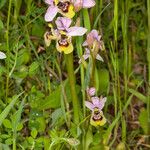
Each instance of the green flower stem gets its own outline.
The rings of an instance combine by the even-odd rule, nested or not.
[[[72,98],[73,110],[74,116],[73,120],[74,118],[74,123],[78,124],[79,122],[79,106],[78,99],[75,86],[76,86],[76,81],[74,72],[73,59],[73,53],[71,53],[66,55],[65,54],[66,61],[66,65],[68,73],[69,80],[71,93]]]
[[[95,87],[96,86],[95,81],[95,71],[96,67],[95,60],[92,56],[92,67],[90,77],[90,87],[94,86]]]

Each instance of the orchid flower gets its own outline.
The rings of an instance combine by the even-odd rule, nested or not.
[[[45,4],[46,2],[49,6],[45,15],[45,21],[48,22],[52,21],[57,14],[58,12],[62,15],[68,18],[73,18],[75,14],[74,10],[74,6],[73,5],[70,1],[71,0],[45,0]]]
[[[47,47],[50,46],[52,40],[56,40],[57,38],[57,30],[54,30],[54,29],[51,23],[49,23],[48,26],[49,27],[48,31],[46,31],[45,35],[44,33],[44,38],[45,44]]]
[[[5,59],[6,57],[6,55],[2,52],[0,50],[0,59]]]
[[[91,97],[92,102],[86,101],[85,102],[86,107],[90,109],[92,112],[91,118],[90,120],[90,124],[94,126],[102,126],[106,123],[106,119],[103,114],[102,110],[104,106],[106,101],[106,97],[102,98],[101,96],[100,98],[95,96],[96,97]]]
[[[94,48],[92,47],[96,45],[98,48],[99,49],[101,49],[102,51],[103,47],[103,41],[101,41],[101,35],[99,35],[97,30],[93,30],[89,33],[88,34],[86,40],[83,44],[83,46],[88,46],[90,48]]]
[[[72,52],[73,51],[72,38],[74,36],[80,36],[84,35],[87,31],[88,30],[82,27],[78,27],[76,26],[70,27],[70,26],[72,22],[72,20],[68,18],[64,17],[58,17],[56,21],[54,22],[56,23],[59,34],[56,46],[57,50],[60,52],[64,51],[65,54],[68,54]]]
[[[79,64],[82,62],[82,57],[85,61],[86,60],[91,56],[91,53],[89,49],[87,48],[85,48],[85,51],[81,58],[80,57]],[[96,59],[103,62],[104,61],[102,57],[98,54],[96,55]]]
[[[88,59],[91,55],[92,54],[94,58],[100,61],[103,61],[103,58],[98,54],[98,50],[100,49],[102,50],[104,46],[103,41],[101,41],[101,36],[99,35],[97,30],[92,30],[87,36],[86,40],[83,44],[83,46],[87,47],[85,49],[85,51],[82,57],[79,61],[80,64],[82,60],[83,57],[84,60]]]
[[[74,5],[75,11],[78,11],[82,8],[90,8],[94,6],[95,4],[95,0],[72,0],[72,2]]]

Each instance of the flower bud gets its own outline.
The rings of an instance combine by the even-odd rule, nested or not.
[[[96,89],[93,87],[89,88],[87,88],[87,94],[90,96],[94,96],[96,92]]]

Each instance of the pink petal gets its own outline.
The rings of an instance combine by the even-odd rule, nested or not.
[[[64,17],[58,17],[56,21],[55,22],[57,26],[58,29],[61,30],[67,30],[71,24],[72,20],[68,18]]]
[[[78,11],[82,8],[83,4],[83,0],[75,0],[71,3],[73,3],[75,11],[77,12]],[[75,2],[74,3],[74,1],[75,1]]]
[[[45,0],[45,4],[46,3],[50,5],[53,5],[54,0]]]
[[[105,96],[104,98],[100,98],[99,105],[99,109],[102,110],[104,106],[107,99]]]
[[[91,33],[91,37],[92,36],[96,39],[98,40],[99,38],[98,31],[97,30],[93,30],[89,33]]]
[[[100,101],[99,97],[92,97],[91,100],[92,98],[92,102],[95,107],[99,108],[99,99]]]
[[[91,102],[87,101],[85,101],[85,106],[91,110],[93,111],[95,107]]]
[[[87,29],[82,27],[71,27],[66,31],[68,31],[67,35],[72,36],[80,36],[84,35],[87,31]]]
[[[83,8],[89,8],[94,6],[95,5],[95,1],[93,0],[83,0]]]
[[[45,21],[48,22],[52,21],[56,15],[58,11],[57,9],[58,8],[54,6],[50,6],[47,10],[46,14],[45,15]]]
[[[87,41],[83,41],[85,42],[81,45],[84,46],[88,46],[88,45]]]
[[[84,60],[88,59],[90,55],[88,54],[84,54],[83,56]]]
[[[85,54],[89,54],[90,56],[90,50],[87,48],[85,48]]]

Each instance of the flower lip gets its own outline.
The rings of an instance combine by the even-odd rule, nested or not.
[[[58,41],[59,46],[65,46],[65,47],[69,46],[69,42],[68,41],[67,36],[63,35],[61,35],[61,39],[59,40]]]
[[[69,10],[70,2],[68,1],[64,2],[59,2],[57,5],[59,9],[60,9],[65,13],[67,13]]]

